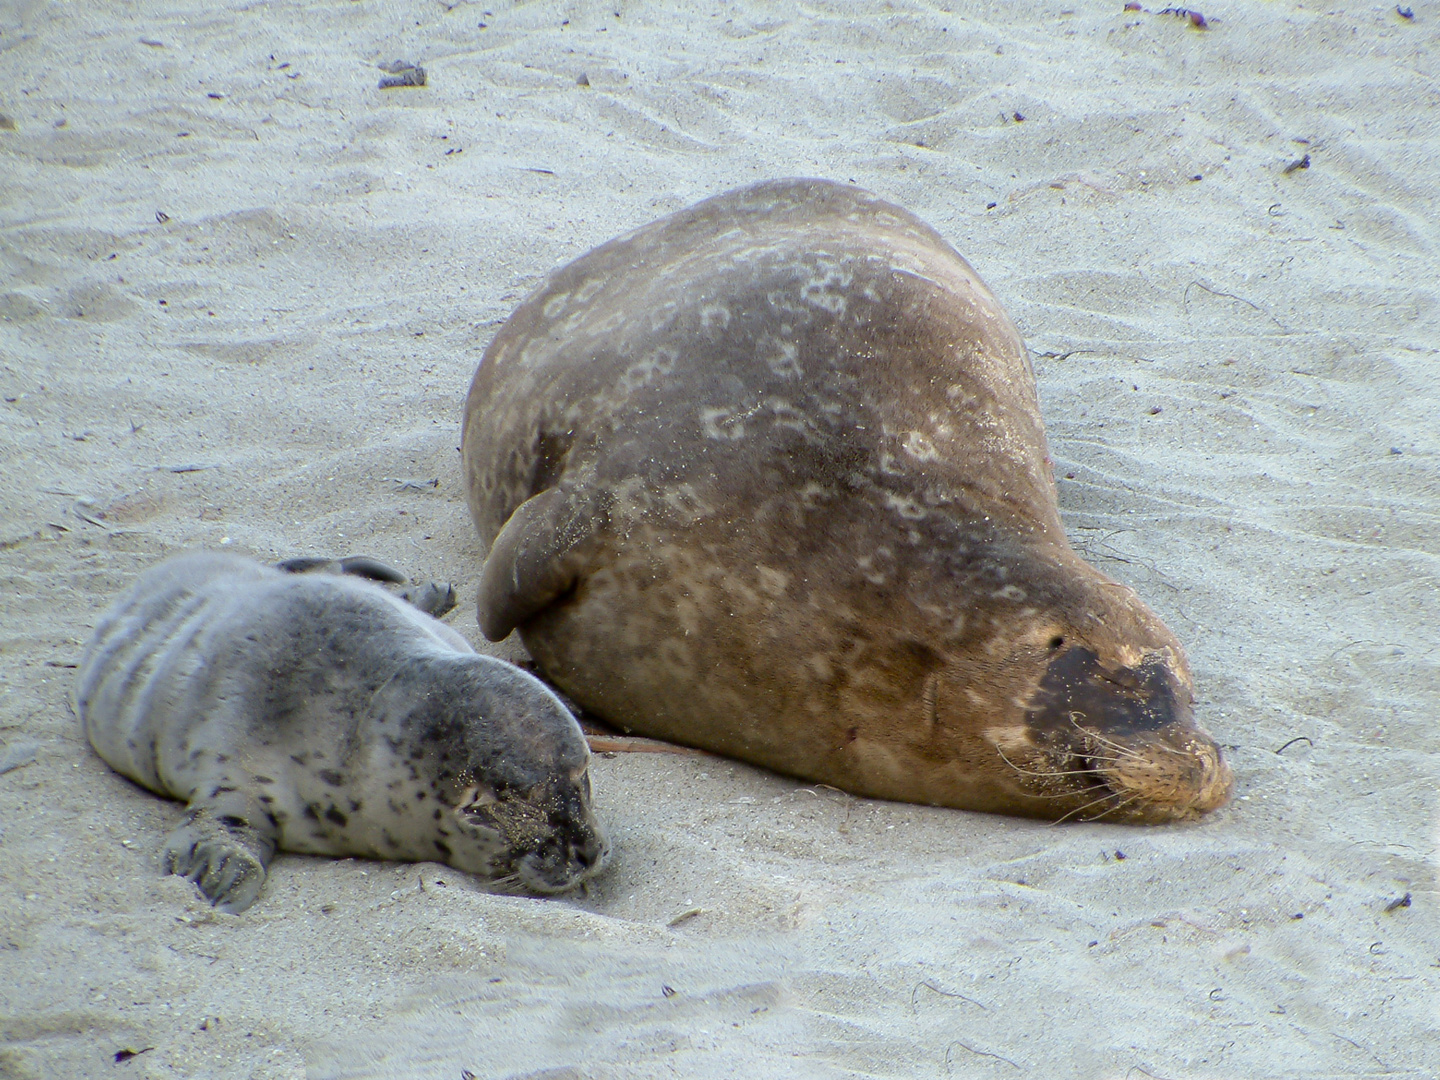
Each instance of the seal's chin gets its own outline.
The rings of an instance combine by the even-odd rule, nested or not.
[[[1154,823],[1194,818],[1225,804],[1233,785],[1233,775],[1215,742],[1192,719],[1189,697],[1167,651],[1151,652],[1132,665],[1104,665],[1092,650],[1074,645],[1053,657],[1030,700],[1023,725],[987,732],[1008,765],[1033,814],[1058,820],[1101,820],[1134,823]]]

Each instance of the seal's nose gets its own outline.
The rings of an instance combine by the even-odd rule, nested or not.
[[[1192,805],[1197,812],[1205,813],[1227,804],[1233,790],[1234,782],[1234,775],[1230,766],[1223,758],[1218,747],[1212,743],[1213,757],[1208,757],[1195,789],[1196,795]]]
[[[588,872],[592,872],[598,869],[603,863],[609,852],[609,844],[604,836],[596,834],[591,836],[582,843],[577,844],[572,842],[570,846],[571,858]]]

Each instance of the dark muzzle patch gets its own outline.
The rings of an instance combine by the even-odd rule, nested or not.
[[[1126,735],[1157,730],[1171,724],[1188,721],[1189,705],[1177,692],[1177,682],[1160,655],[1150,654],[1135,668],[1107,669],[1101,664],[1096,653],[1081,646],[1071,646],[1052,659],[1029,703],[1025,721],[1036,733],[1053,734],[1075,731],[1080,726],[1109,734]]]

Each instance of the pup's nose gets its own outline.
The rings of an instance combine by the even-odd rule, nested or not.
[[[571,857],[587,870],[595,869],[602,863],[608,853],[609,847],[607,840],[602,836],[593,836],[581,844],[571,844]]]

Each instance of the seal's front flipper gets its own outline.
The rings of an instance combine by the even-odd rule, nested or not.
[[[453,585],[432,581],[410,585],[403,574],[388,565],[368,556],[350,556],[339,559],[320,557],[297,557],[276,564],[278,569],[295,574],[321,572],[358,576],[372,581],[407,586],[399,591],[398,596],[428,615],[438,619],[454,608],[457,602]]]
[[[497,536],[484,563],[478,599],[478,625],[489,641],[501,641],[516,627],[552,603],[574,585],[584,563],[583,548],[607,521],[605,507],[592,500],[574,501],[566,490],[555,486],[540,493],[517,507]]]
[[[437,619],[454,609],[457,603],[456,593],[452,584],[429,581],[400,591],[398,596],[423,612]]]
[[[167,836],[162,853],[162,870],[190,879],[218,910],[238,915],[251,906],[259,895],[277,844],[272,829],[254,827],[246,816],[216,812],[215,808],[192,806],[184,822]]]
[[[303,556],[282,561],[276,565],[278,569],[290,573],[306,573],[319,571],[357,576],[375,581],[404,585],[407,580],[403,574],[383,562],[368,556],[350,556],[339,559]]]

